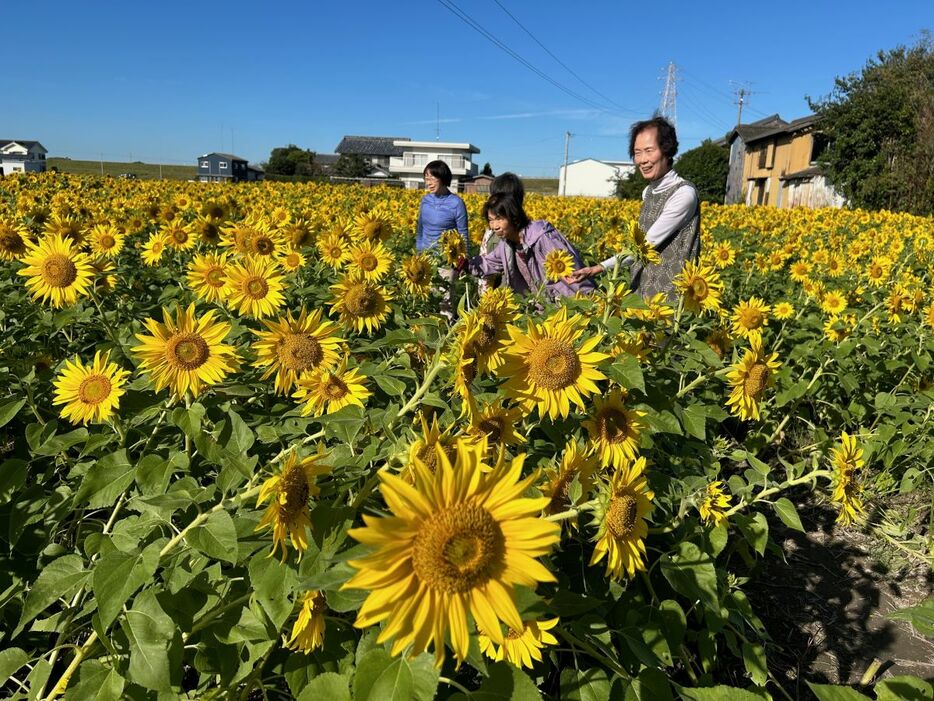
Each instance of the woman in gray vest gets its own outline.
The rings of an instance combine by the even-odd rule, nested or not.
[[[679,274],[687,261],[697,261],[700,253],[700,203],[695,186],[678,175],[672,168],[678,145],[675,128],[660,116],[634,124],[631,130],[629,152],[631,157],[643,176],[649,183],[642,193],[643,201],[639,217],[639,225],[646,234],[646,238],[662,258],[658,264],[644,265],[628,257],[621,261],[616,255],[596,265],[580,268],[569,277],[570,281],[577,282],[600,274],[620,264],[632,265],[631,276],[633,289],[647,299],[661,291],[674,300],[673,279]]]

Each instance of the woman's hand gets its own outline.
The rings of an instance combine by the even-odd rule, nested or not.
[[[569,284],[577,283],[603,273],[605,270],[604,266],[598,264],[598,265],[583,267],[576,270],[570,275],[565,277],[565,282]]]

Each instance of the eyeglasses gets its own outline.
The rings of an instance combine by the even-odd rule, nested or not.
[[[433,176],[429,175],[424,175],[424,179],[426,183],[433,182],[439,182],[439,179]]]

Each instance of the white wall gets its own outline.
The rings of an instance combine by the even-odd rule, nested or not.
[[[634,166],[630,164],[611,164],[592,159],[588,159],[573,163],[567,165],[567,175],[563,165],[559,170],[559,194],[572,196],[611,197],[615,195],[615,178],[624,177],[634,170]]]

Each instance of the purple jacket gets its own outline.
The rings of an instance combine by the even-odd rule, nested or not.
[[[555,249],[567,251],[573,259],[575,269],[583,266],[579,254],[561,233],[549,221],[537,220],[529,223],[522,233],[522,243],[514,245],[504,240],[490,253],[473,257],[467,260],[467,271],[475,276],[502,275],[504,283],[518,293],[528,293],[530,289],[521,273],[516,257],[523,256],[532,279],[533,287],[538,288],[544,281],[547,294],[552,299],[562,296],[572,296],[578,292],[588,293],[596,289],[594,284],[589,278],[578,283],[569,284],[563,281],[549,282],[544,269],[544,261],[549,252]]]

